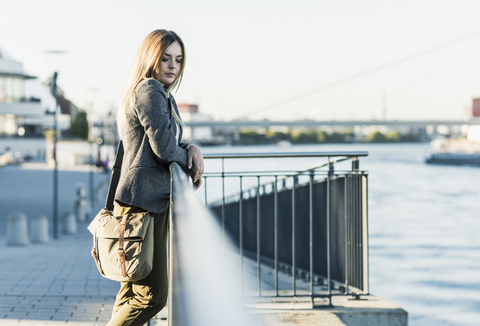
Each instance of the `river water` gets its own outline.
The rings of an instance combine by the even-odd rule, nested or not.
[[[284,148],[275,146],[219,147],[204,148],[204,153],[241,152],[320,151],[368,151],[369,156],[360,160],[360,168],[369,172],[369,244],[370,292],[397,304],[409,312],[409,326],[480,325],[480,167],[427,165],[423,160],[429,149],[429,144],[337,144],[324,145],[295,146]],[[319,159],[287,159],[265,160],[238,161],[226,161],[225,166],[226,171],[241,170],[306,168],[318,163]],[[220,170],[221,166],[218,161],[206,161],[206,171]]]

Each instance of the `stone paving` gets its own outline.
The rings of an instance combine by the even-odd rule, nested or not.
[[[59,322],[78,325],[104,325],[108,322],[119,283],[104,278],[100,275],[90,254],[91,240],[89,233],[83,224],[79,226],[78,234],[71,236],[62,236],[57,240],[52,240],[46,244],[33,244],[23,247],[6,246],[4,239],[0,246],[0,325],[55,325]]]
[[[91,255],[92,237],[87,228],[87,223],[77,225],[77,233],[73,235],[60,234],[57,240],[52,239],[46,244],[30,244],[26,246],[6,246],[6,228],[8,215],[14,211],[23,211],[29,220],[39,212],[51,217],[52,198],[51,183],[52,172],[40,164],[39,166],[9,166],[0,168],[0,205],[2,212],[0,219],[0,326],[19,325],[68,325],[97,326],[106,325],[110,318],[116,294],[120,283],[103,278],[98,271]],[[71,212],[76,195],[76,187],[80,181],[87,187],[89,177],[88,170],[71,171],[63,169],[59,174],[59,212]],[[110,174],[95,173],[96,203],[91,211],[96,212],[102,208],[106,195],[106,187]],[[150,325],[166,325],[166,311],[161,311]],[[50,237],[52,233],[52,226],[50,221]]]
[[[119,287],[118,282],[112,281],[102,277],[98,271],[90,254],[91,244],[91,236],[84,224],[80,224],[76,235],[67,236],[63,235],[57,240],[52,240],[46,244],[33,244],[23,247],[6,246],[4,238],[0,244],[0,325],[85,325],[94,326],[106,325],[110,317],[116,293]],[[157,316],[158,321],[150,325],[161,325],[161,318],[166,318],[164,311]]]

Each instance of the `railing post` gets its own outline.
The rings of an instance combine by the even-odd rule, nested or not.
[[[292,290],[294,297],[296,294],[296,269],[295,252],[296,251],[295,240],[295,190],[298,178],[295,176],[293,176],[292,195]]]
[[[204,189],[205,195],[204,193],[205,197],[205,203],[206,207],[208,205],[207,198],[207,178],[205,175],[204,180]]]
[[[313,275],[313,191],[314,171],[310,170],[309,193],[309,252],[310,274],[310,291],[312,300],[312,304],[314,299]]]
[[[225,243],[225,179],[224,164],[224,160],[222,157],[222,208],[221,212],[222,216],[221,215],[222,221],[222,238],[224,245]]]
[[[331,161],[330,163],[330,157],[328,157],[328,175],[330,176],[334,174],[334,165]]]
[[[260,234],[260,176],[257,176],[257,264],[258,286],[258,291],[260,297],[261,295],[261,266],[260,245],[261,241]]]
[[[359,162],[358,157],[352,157],[352,161],[351,159],[352,165],[352,171],[358,171],[359,169]]]
[[[326,224],[327,252],[327,285],[329,301],[329,305],[332,305],[331,298],[331,256],[330,233],[331,207],[331,176],[333,173],[333,165],[330,161],[330,157],[328,157],[328,164],[327,187],[327,219]]]
[[[274,193],[274,273],[275,273],[274,277],[275,281],[275,296],[278,296],[278,192],[277,188],[278,184],[278,176],[275,176]]]
[[[240,257],[241,279],[241,288],[242,296],[244,292],[243,285],[243,191],[242,176],[239,177],[240,183],[240,189],[239,210],[239,239]]]
[[[345,174],[344,185],[344,207],[345,215],[344,213],[345,227],[345,245],[345,294],[347,295],[349,291],[348,292],[349,281],[348,283],[349,259],[349,255],[348,257],[349,252],[348,250],[350,242],[349,235],[349,221],[348,217],[349,213],[349,207],[348,202],[349,198],[348,193],[348,176],[349,175]]]
[[[369,238],[368,231],[368,179],[366,175],[362,175],[362,244],[363,250],[362,255],[363,271],[362,269],[363,275],[363,289],[364,293],[369,294],[369,259],[368,236]]]

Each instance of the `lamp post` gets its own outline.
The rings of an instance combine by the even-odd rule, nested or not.
[[[58,130],[57,115],[57,111],[59,103],[58,100],[57,88],[58,68],[59,70],[58,62],[61,57],[65,54],[65,51],[46,51],[47,56],[52,56],[56,57],[57,64],[55,65],[53,74],[51,84],[50,83],[51,92],[55,99],[54,118],[54,123],[53,130],[54,128],[53,143],[53,158],[54,162],[53,185],[53,235],[54,239],[58,239],[58,231],[59,227],[58,214],[58,173],[57,150],[57,138]]]
[[[88,117],[88,122],[89,130],[88,139],[90,146],[90,162],[89,177],[89,181],[90,205],[94,205],[95,200],[94,189],[94,172],[95,168],[94,151],[94,141],[93,128],[94,130],[93,113],[94,112],[93,108],[95,97],[97,90],[96,88],[89,88],[88,91],[90,91],[92,100],[89,104]]]

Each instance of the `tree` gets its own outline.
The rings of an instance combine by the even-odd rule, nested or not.
[[[384,143],[388,141],[386,135],[379,131],[375,131],[367,136],[366,141],[366,142],[375,143]]]
[[[291,136],[290,133],[286,133],[278,131],[274,131],[272,132],[268,132],[266,136],[267,140],[271,143],[277,143],[281,141],[289,141],[291,140]]]
[[[81,110],[80,110],[76,116],[72,124],[71,129],[71,135],[73,136],[77,136],[83,139],[88,139],[89,129],[87,117],[87,113],[85,111]]]

